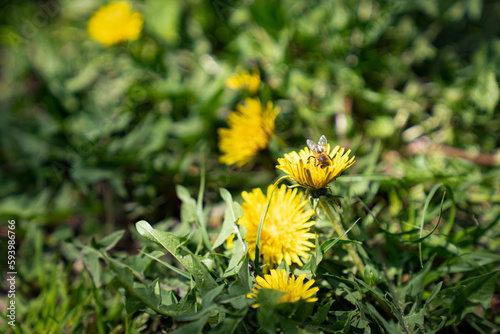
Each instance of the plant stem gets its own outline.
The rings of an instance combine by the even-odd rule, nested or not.
[[[319,203],[331,222],[338,235],[342,236],[341,240],[349,240],[343,227],[340,222],[336,221],[333,214],[332,209],[329,202],[325,201],[326,200],[319,199]],[[357,268],[362,278],[364,278],[364,272],[365,268],[362,260],[352,244],[345,244],[344,246],[346,250],[351,257],[354,264]]]

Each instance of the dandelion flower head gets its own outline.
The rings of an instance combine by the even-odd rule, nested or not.
[[[248,294],[246,298],[257,298],[260,288],[278,290],[286,293],[279,301],[279,303],[288,302],[294,303],[300,300],[305,300],[305,302],[314,302],[319,299],[313,296],[320,289],[317,287],[311,288],[315,281],[312,279],[305,283],[304,282],[306,274],[302,274],[298,277],[291,275],[289,278],[285,270],[281,269],[282,270],[271,270],[269,274],[263,276],[265,277],[257,276],[256,279],[258,284],[252,289],[252,293]],[[258,304],[253,304],[254,308],[261,306]]]
[[[231,89],[237,90],[245,88],[252,94],[256,94],[260,85],[260,75],[257,69],[254,69],[251,74],[247,71],[243,71],[236,73],[232,76],[228,78],[226,82],[226,86]]]
[[[247,163],[250,159],[256,155],[258,151],[266,148],[273,133],[275,126],[274,122],[279,112],[279,107],[273,107],[272,102],[268,102],[264,108],[258,98],[247,98],[244,105],[237,105],[237,110],[231,113],[228,119],[229,128],[222,128],[218,129],[219,141],[219,150],[223,153],[219,160],[228,165],[236,164],[240,167]]]
[[[314,213],[313,209],[305,210],[308,200],[302,200],[302,193],[298,193],[297,188],[291,189],[283,185],[275,189],[266,217],[263,223],[260,240],[260,253],[263,257],[263,263],[267,265],[266,269],[276,268],[284,260],[289,265],[296,263],[301,266],[303,265],[301,258],[307,259],[311,248],[316,246],[308,240],[314,239],[315,235],[309,232],[310,227],[316,223],[310,219]],[[247,231],[245,239],[248,243],[250,257],[255,261],[256,242],[261,216],[270,197],[274,186],[272,185],[268,187],[266,196],[258,187],[249,193],[243,191],[242,196],[244,200],[242,207],[244,214],[239,220],[238,224],[246,227]]]
[[[310,188],[319,189],[327,187],[328,183],[332,182],[348,168],[353,165],[355,161],[355,157],[349,157],[351,150],[344,151],[346,149],[336,146],[332,151],[328,143],[325,148],[325,154],[329,156],[330,160],[328,166],[322,166],[314,162],[316,156],[307,146],[298,153],[294,151],[284,155],[284,158],[279,158],[277,168],[282,170],[298,183],[303,186]]]
[[[143,16],[138,12],[132,11],[128,4],[125,2],[113,2],[100,8],[93,14],[88,22],[87,29],[91,38],[109,46],[120,42],[129,40],[132,41],[138,39],[143,26]]]

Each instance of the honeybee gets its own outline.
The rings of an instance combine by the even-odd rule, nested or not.
[[[332,158],[327,154],[327,141],[326,136],[322,135],[319,140],[318,144],[307,138],[307,144],[310,149],[314,154],[308,157],[307,162],[309,164],[310,159],[314,157],[314,168],[318,165],[322,168],[324,168],[331,165]]]

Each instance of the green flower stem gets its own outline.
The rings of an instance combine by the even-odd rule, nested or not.
[[[325,200],[319,199],[319,203],[331,222],[338,235],[342,236],[341,240],[349,240],[345,233],[346,233],[343,227],[339,222],[335,220],[330,203]],[[351,257],[353,262],[357,268],[362,278],[364,278],[364,274],[365,268],[362,260],[355,249],[355,247],[351,244],[345,244],[344,246],[348,253]]]

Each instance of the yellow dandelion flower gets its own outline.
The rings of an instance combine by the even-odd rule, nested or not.
[[[93,14],[88,22],[87,30],[91,38],[109,46],[120,42],[129,40],[132,41],[138,39],[143,26],[143,16],[138,12],[133,12],[126,2],[113,2],[100,8]]]
[[[226,240],[226,249],[231,250],[234,246],[234,242],[235,234],[231,234]]]
[[[332,182],[344,171],[349,167],[353,165],[355,161],[355,157],[349,158],[350,150],[346,150],[337,146],[331,151],[329,143],[323,146],[324,153],[329,156],[320,161],[327,161],[324,163],[318,163],[318,155],[310,150],[307,146],[298,153],[294,151],[288,154],[284,154],[284,158],[279,158],[277,168],[282,170],[286,173],[299,184],[308,188],[319,189],[327,187],[328,183]]]
[[[247,98],[244,105],[237,105],[237,111],[231,113],[228,119],[229,129],[225,128],[218,129],[219,139],[219,150],[224,154],[219,158],[220,162],[230,165],[235,164],[240,167],[247,163],[260,150],[266,148],[273,133],[275,126],[274,121],[279,112],[279,107],[273,107],[272,102],[268,102],[264,109],[258,98]]]
[[[260,288],[278,290],[286,293],[279,301],[279,303],[289,302],[293,303],[303,299],[306,302],[314,302],[319,299],[313,296],[320,289],[317,287],[311,288],[315,281],[312,279],[305,283],[304,282],[306,274],[302,274],[298,277],[291,275],[289,278],[285,270],[281,269],[282,270],[271,270],[269,275],[264,275],[264,277],[258,276],[256,278],[258,284],[252,289],[253,293],[247,294],[247,298],[257,298]],[[253,304],[254,308],[261,306],[258,304]]]
[[[302,266],[301,257],[308,259],[310,249],[316,246],[308,240],[316,238],[314,234],[308,233],[310,226],[314,225],[315,221],[309,221],[315,210],[304,210],[308,200],[302,200],[302,194],[297,192],[297,188],[289,190],[287,186],[283,185],[275,190],[262,228],[260,240],[260,253],[263,257],[263,263],[269,265],[265,268],[276,268],[284,260],[289,265],[296,263]],[[242,205],[244,215],[239,219],[238,224],[247,227],[247,233],[245,238],[248,243],[250,257],[255,261],[256,242],[261,216],[273,189],[273,184],[267,188],[267,197],[258,187],[250,193],[243,191],[242,196],[245,201]]]
[[[254,94],[257,92],[260,85],[260,75],[257,69],[254,69],[251,74],[247,71],[243,71],[239,72],[228,78],[226,82],[226,86],[231,89],[237,90],[247,88],[250,93]]]

